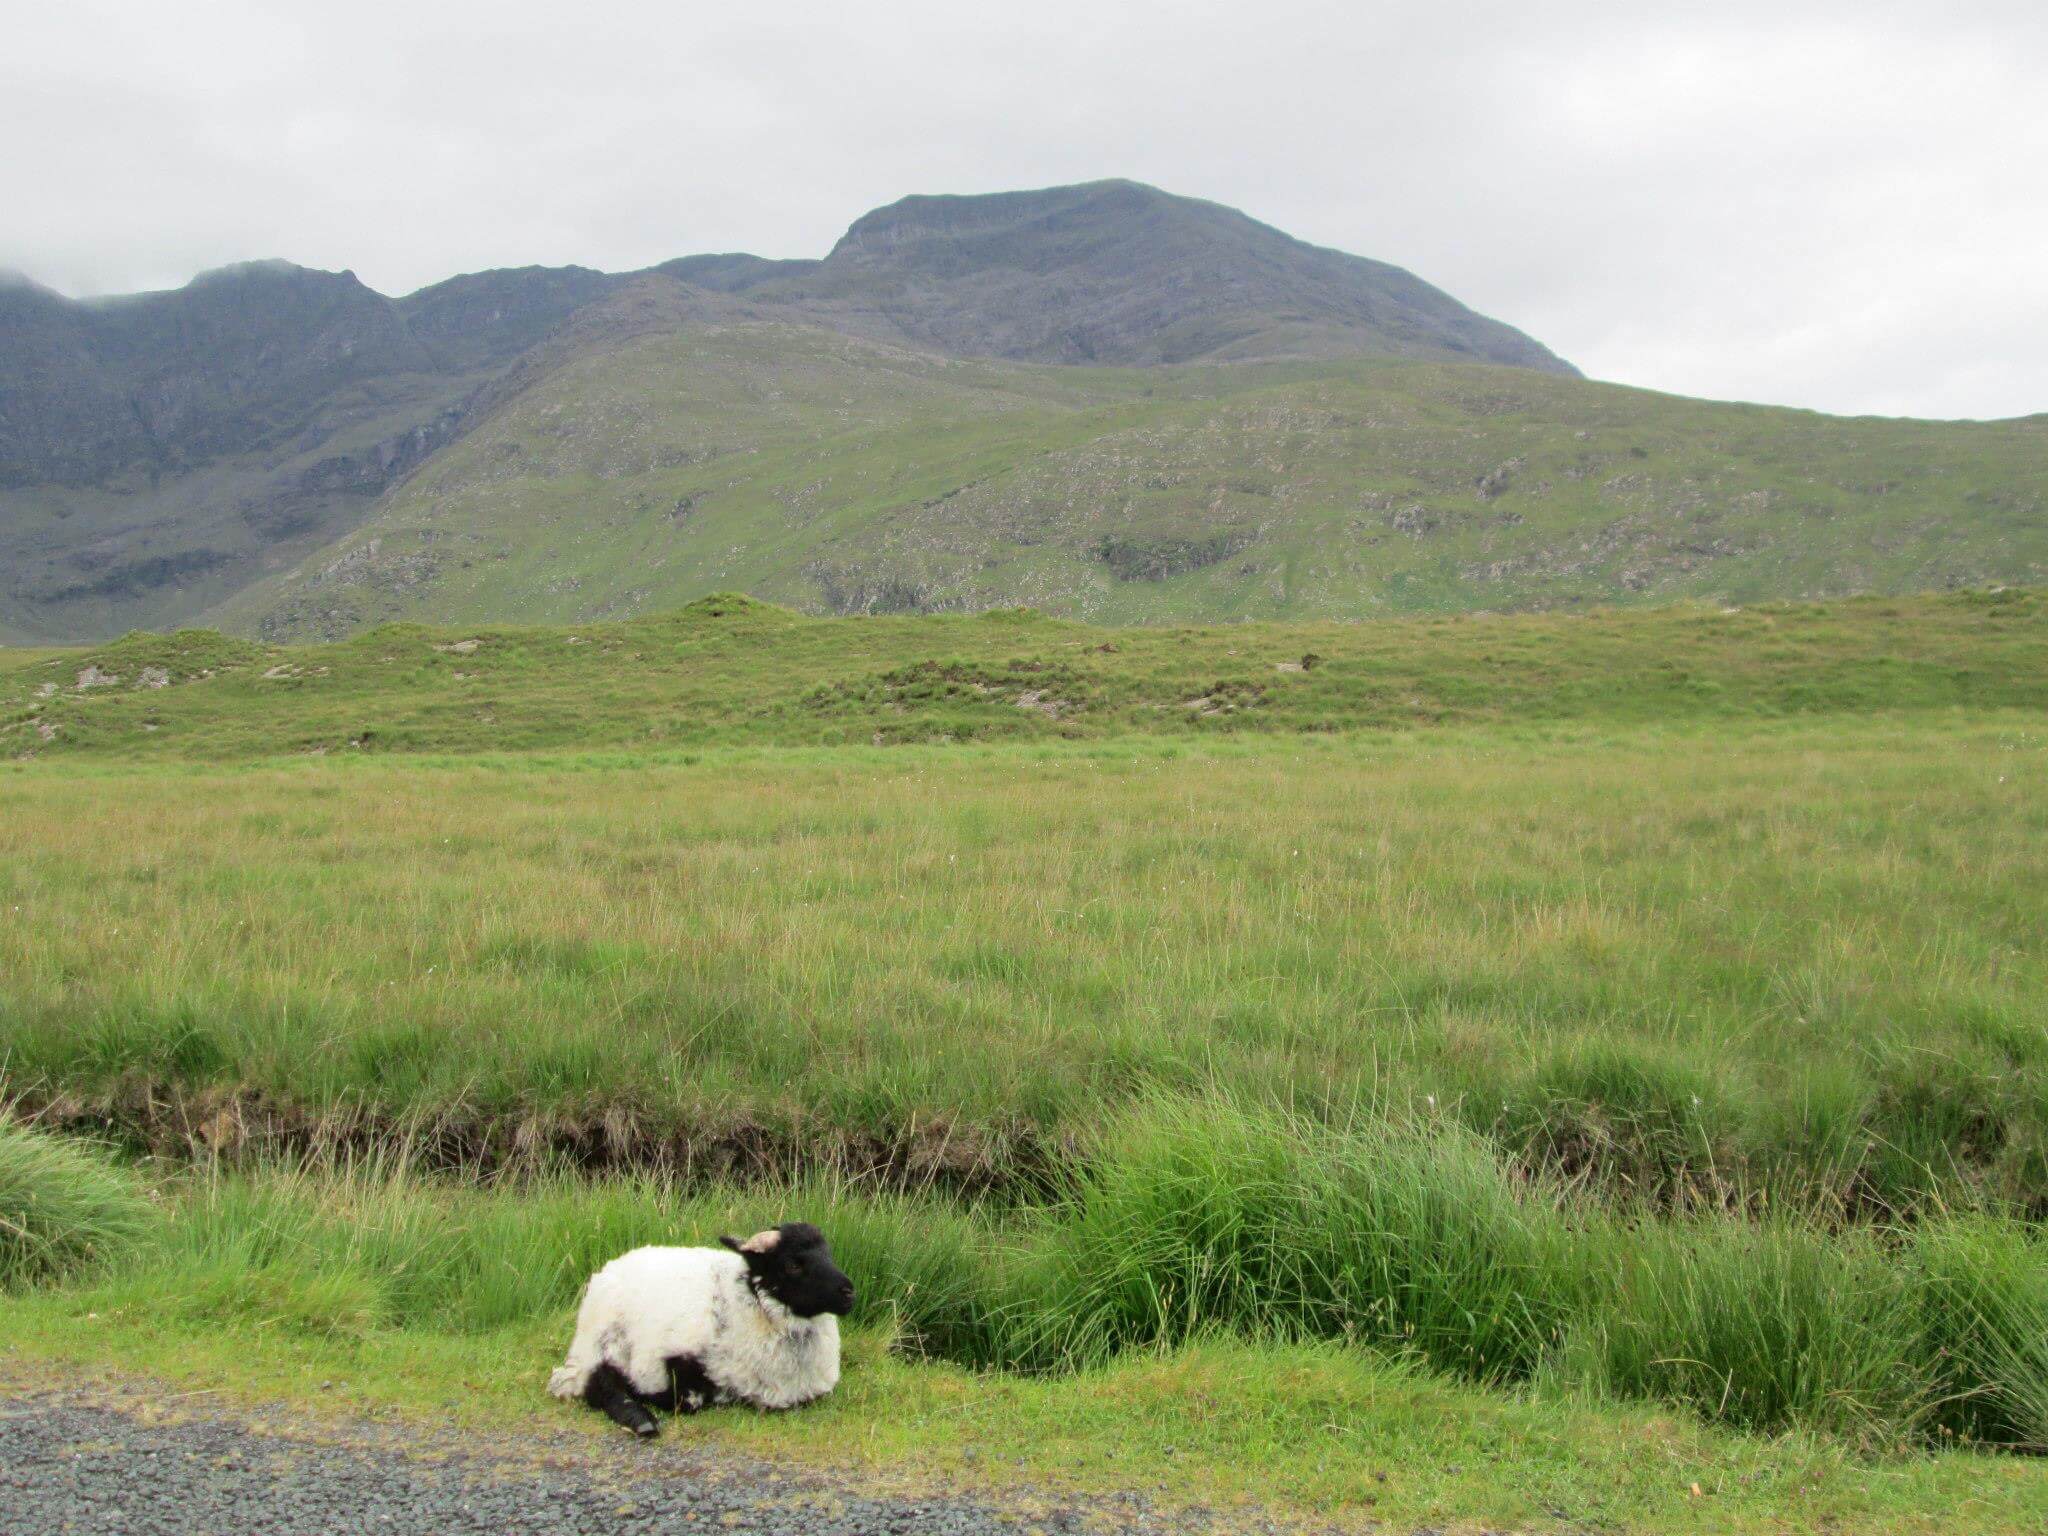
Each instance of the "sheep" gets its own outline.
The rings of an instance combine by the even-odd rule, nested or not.
[[[641,1247],[612,1260],[593,1276],[586,1289],[565,1363],[551,1374],[548,1390],[559,1399],[581,1398],[642,1439],[659,1434],[649,1405],[689,1414],[716,1403],[745,1402],[762,1409],[787,1409],[822,1397],[836,1386],[840,1372],[838,1317],[850,1312],[855,1294],[849,1278],[834,1265],[823,1232],[807,1222],[789,1222],[742,1241],[721,1236],[723,1248]]]

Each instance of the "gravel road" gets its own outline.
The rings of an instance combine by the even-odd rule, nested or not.
[[[201,1536],[397,1533],[506,1536],[718,1531],[819,1536],[1005,1536],[1092,1532],[1126,1536],[1272,1528],[1238,1514],[1222,1520],[1155,1510],[1133,1496],[1090,1497],[862,1491],[846,1477],[734,1461],[665,1441],[657,1448],[612,1438],[507,1443],[397,1430],[384,1424],[318,1422],[208,1408],[202,1400],[158,1404],[145,1395],[94,1391],[0,1392],[0,1536]]]

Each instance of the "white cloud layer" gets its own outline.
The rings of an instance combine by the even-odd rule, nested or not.
[[[1691,394],[1890,414],[1999,416],[2048,411],[2048,11],[2042,0],[1652,0],[1410,4],[1188,0],[721,4],[415,0],[0,0],[0,263],[78,295],[177,284],[204,267],[269,254],[356,273],[388,293],[488,266],[575,262],[616,271],[709,249],[817,256],[857,214],[910,192],[997,190],[1123,175],[1234,205],[1304,238],[1398,263],[1546,342],[1594,376]]]

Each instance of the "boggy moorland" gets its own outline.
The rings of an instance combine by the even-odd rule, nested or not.
[[[2041,1031],[2046,609],[2027,591],[1805,605],[1336,625],[1098,631],[1021,614],[823,621],[721,598],[669,618],[574,630],[388,628],[331,646],[277,649],[197,633],[0,656],[0,1080],[15,1116],[0,1137],[0,1258],[23,1359],[127,1359],[266,1392],[343,1369],[358,1400],[520,1417],[588,1269],[634,1241],[692,1239],[798,1209],[826,1226],[862,1293],[848,1391],[810,1425],[862,1426],[874,1455],[956,1458],[961,1446],[1020,1436],[1084,1480],[1173,1465],[1181,1487],[1335,1514],[1552,1520],[1545,1506],[1651,1528],[1703,1518],[1678,1465],[1700,1468],[1721,1529],[1763,1529],[1786,1509],[1906,1530],[1967,1495],[1986,1529],[2025,1529],[2048,1505],[2038,1462],[1995,1452],[2048,1446],[2048,1039]],[[1376,1482],[1370,1455],[1334,1455],[1316,1425],[1361,1424],[1392,1445],[1427,1419],[1474,1463]],[[1627,1470],[1589,1455],[1616,1436],[1660,1447]],[[1109,1432],[1141,1400],[1178,1429]],[[779,1446],[800,1432],[760,1424],[706,1429]]]

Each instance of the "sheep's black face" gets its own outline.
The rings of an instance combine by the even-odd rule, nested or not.
[[[744,1241],[722,1236],[721,1242],[744,1258],[755,1288],[773,1298],[797,1317],[808,1318],[824,1314],[847,1315],[852,1309],[855,1293],[850,1279],[834,1265],[825,1236],[814,1224],[791,1221]]]

